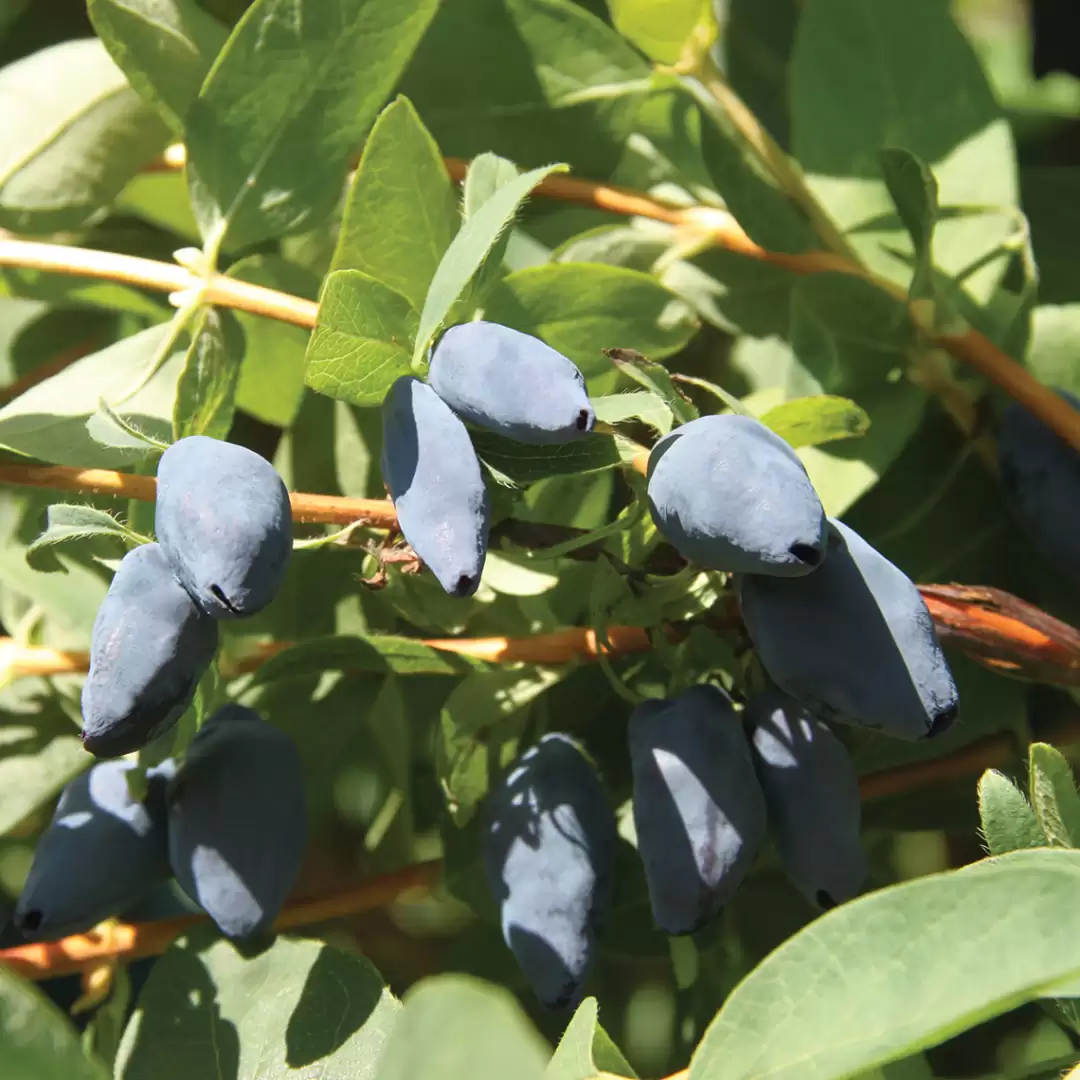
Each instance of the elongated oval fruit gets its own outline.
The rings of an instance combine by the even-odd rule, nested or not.
[[[1080,454],[1022,406],[1013,402],[1005,409],[998,435],[998,458],[1006,504],[1010,512],[1040,554],[1063,576],[1080,586]],[[1059,395],[1080,410],[1080,398],[1059,389]]]
[[[949,727],[959,711],[957,690],[924,601],[911,580],[849,527],[830,518],[831,532],[827,559],[813,575],[793,580],[746,575],[736,581],[743,617],[752,642],[766,670],[778,686],[824,718],[872,728],[906,740],[939,734]]]
[[[557,444],[579,439],[593,430],[595,417],[581,372],[572,361],[537,338],[494,323],[476,321],[451,327],[441,338],[433,353],[428,375],[431,386],[445,403],[466,420],[524,444]]]
[[[192,436],[175,442],[162,456],[158,467],[155,524],[156,536],[176,576],[198,606],[213,618],[232,618],[253,615],[267,606],[277,593],[285,576],[292,550],[291,508],[287,489],[271,464],[259,455],[243,447],[203,436]]]
[[[538,998],[547,1008],[562,1008],[576,1002],[594,956],[596,928],[610,902],[617,835],[616,821],[591,763],[573,741],[561,734],[549,734],[521,756],[489,798],[484,857],[489,886],[500,909],[503,935]]]
[[[51,821],[37,843],[32,864],[15,911],[14,922],[24,936],[38,941],[87,931],[107,917],[117,915],[167,876],[167,847],[162,788],[172,763],[147,771],[149,790],[145,803],[132,799],[126,776],[138,766],[132,761],[111,761],[96,764],[65,786]]]
[[[766,835],[766,808],[742,725],[727,696],[714,686],[702,684],[671,699],[645,701],[630,717],[628,736],[633,777],[633,809],[639,854],[643,862],[655,922],[668,934],[689,934],[704,925],[730,900],[758,854]]]
[[[490,518],[489,498],[475,451],[464,425],[428,384],[404,375],[392,385],[383,403],[382,473],[396,510],[401,533],[448,593],[462,598],[474,594],[478,586],[486,555]]]
[[[298,872],[306,844],[306,807],[302,769],[295,745],[289,737],[243,706],[231,703],[218,710],[198,732],[168,790],[168,854],[173,873],[184,892],[210,916],[226,936],[237,940],[268,929],[279,913]]]
[[[83,746],[98,757],[116,757],[140,749],[174,725],[193,699],[198,681],[214,657],[218,642],[217,623],[201,612],[175,578],[159,544],[153,543],[136,547],[122,559],[95,619],[91,640],[89,672],[82,690]]]
[[[852,759],[842,741],[798,702],[779,691],[769,691],[752,698],[743,716],[750,723],[754,760],[766,801],[770,830],[780,859],[789,877],[809,902],[827,910],[858,895],[868,875],[867,859],[860,840],[861,808],[858,779]]]
[[[683,556],[700,566],[717,570],[785,576],[802,576],[816,570],[825,556],[826,522],[823,507],[801,461],[789,445],[757,420],[736,414],[703,417],[682,426],[658,442],[650,454],[647,489],[650,508],[658,529]]]

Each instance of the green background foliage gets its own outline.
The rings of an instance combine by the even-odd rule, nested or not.
[[[709,677],[744,698],[761,680],[722,576],[675,564],[644,508],[634,457],[680,423],[731,408],[759,417],[797,449],[825,503],[919,583],[954,581],[1006,589],[1068,622],[1080,619],[1077,589],[1038,556],[1010,519],[984,456],[1006,397],[939,348],[934,335],[976,330],[1044,383],[1080,392],[1080,276],[1077,272],[1080,78],[1032,78],[1026,7],[1017,0],[396,0],[9,0],[0,12],[0,262],[0,467],[40,464],[152,474],[163,445],[191,433],[227,438],[270,457],[292,491],[381,500],[379,404],[398,375],[422,373],[443,329],[478,316],[540,337],[581,367],[602,428],[583,442],[536,448],[473,432],[492,495],[494,532],[481,587],[470,600],[448,598],[429,575],[389,559],[386,530],[297,525],[298,545],[281,595],[256,618],[223,624],[220,662],[177,729],[141,755],[144,765],[179,752],[216,702],[237,698],[294,738],[303,762],[313,835],[295,895],[308,897],[441,858],[438,880],[377,908],[239,949],[199,925],[157,957],[121,966],[94,1007],[73,1013],[77,976],[32,983],[0,964],[0,1075],[6,1080],[260,1080],[279,1077],[587,1080],[689,1073],[690,1080],[1006,1080],[1056,1076],[1080,1060],[1080,803],[1073,776],[1080,730],[1075,691],[1006,677],[948,646],[962,701],[961,722],[933,744],[901,744],[855,728],[839,732],[861,772],[910,779],[863,804],[871,883],[865,896],[818,916],[787,883],[770,848],[714,925],[670,940],[653,926],[633,829],[625,731],[629,700],[675,692]],[[80,674],[25,674],[14,661],[21,649],[83,650],[119,557],[153,534],[153,506],[138,501],[3,485],[0,497],[0,924],[16,898],[60,788],[92,763],[78,742]],[[595,760],[621,824],[616,894],[584,1001],[571,1016],[543,1012],[505,948],[479,859],[483,801],[498,770],[546,730],[579,737]],[[441,651],[423,638],[517,638],[622,625],[644,628],[653,648],[602,662],[518,663]],[[4,253],[13,237],[185,265],[190,287],[171,295],[147,280],[43,271]],[[217,302],[212,274],[318,304],[310,328]],[[752,259],[717,242],[734,224],[772,254],[854,259],[864,272],[796,274],[789,259]],[[653,197],[660,213],[614,212],[557,185],[583,179]],[[122,918],[151,922],[189,909],[165,886]],[[184,170],[159,164],[170,143],[186,147]],[[944,406],[961,401],[977,422],[963,430]],[[252,669],[243,661],[280,643],[288,646]]]

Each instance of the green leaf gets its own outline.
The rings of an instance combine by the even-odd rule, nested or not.
[[[458,229],[459,221],[454,188],[438,148],[409,100],[401,96],[382,112],[365,144],[363,155],[351,186],[330,270],[356,269],[404,296],[415,310],[421,310],[430,281]]]
[[[345,0],[331,5],[319,0],[257,0],[246,11],[217,58],[187,117],[188,176],[193,206],[203,235],[214,251],[226,237],[236,247],[312,227],[329,213],[339,196],[348,161],[403,70],[436,9],[438,0],[418,0],[404,5],[397,0]]]
[[[917,0],[901,5],[867,5],[858,0],[818,0],[801,11],[790,75],[793,153],[809,176],[811,189],[873,269],[907,285],[911,278],[911,241],[906,231],[893,225],[895,210],[880,174],[879,152],[883,146],[901,146],[934,169],[942,207],[1003,207],[1006,212],[966,213],[939,222],[934,235],[934,264],[951,278],[997,249],[1018,227],[1007,211],[1017,205],[1018,189],[1013,139],[972,48],[945,5],[936,0]],[[978,302],[986,302],[999,283],[1010,258],[1000,254],[964,282],[966,292]],[[907,255],[907,260],[890,254],[894,250]]]
[[[244,353],[236,393],[236,407],[267,423],[284,428],[290,428],[296,418],[304,391],[305,355],[311,333],[306,329],[237,310],[235,316],[243,332]],[[228,275],[254,284],[311,299],[316,297],[320,283],[314,275],[293,263],[272,255],[258,255],[243,259],[231,266]]]
[[[609,7],[615,28],[652,59],[664,64],[673,64],[679,59],[683,46],[703,14],[705,5],[699,0],[673,0],[659,5],[653,0],[609,0]]]
[[[1080,300],[1080,279],[1075,254],[1080,242],[1080,210],[1075,195],[1080,178],[1080,168],[1055,166],[1039,168],[1022,168],[1020,175],[1023,206],[1029,222],[1034,249],[1037,254],[1039,274],[1039,299],[1046,304],[1063,304]]]
[[[540,480],[554,476],[595,472],[617,467],[622,461],[615,438],[605,435],[591,435],[563,444],[541,445],[528,445],[511,440],[487,431],[473,430],[471,436],[476,453],[498,483],[512,487],[523,487]]]
[[[931,296],[933,292],[932,238],[939,211],[937,181],[928,166],[908,150],[900,148],[885,148],[880,153],[881,165],[887,189],[914,247],[915,265],[909,293],[912,300]]]
[[[193,435],[203,435],[223,440],[230,428],[235,410],[237,387],[244,350],[243,334],[237,321],[229,310],[208,306],[202,309],[192,329],[192,341],[187,351],[183,369],[178,380],[173,415],[173,439],[177,440]]]
[[[986,770],[979,781],[978,794],[981,828],[991,855],[1000,855],[1014,850],[1047,846],[1047,841],[1034,812],[1024,795],[1007,777],[995,770]]]
[[[870,419],[865,410],[849,399],[826,394],[792,400],[774,407],[760,417],[763,423],[795,448],[816,445],[866,434],[870,427]]]
[[[77,1033],[70,1021],[40,990],[10,970],[0,966],[0,1057],[3,1061],[5,1080],[49,1080],[62,1077],[66,1080],[109,1080],[108,1072],[100,1060],[84,1052]]]
[[[729,0],[723,35],[726,73],[733,88],[783,149],[789,146],[788,70],[799,16],[799,0]]]
[[[689,1080],[842,1080],[929,1047],[1032,999],[1051,996],[1080,974],[1080,910],[1075,901],[1080,882],[1080,852],[1040,850],[1016,852],[957,871],[930,875],[868,894],[827,913],[784,943],[742,981],[711,1023],[692,1059]]]
[[[316,1075],[324,1080],[374,1080],[380,1055],[402,1009],[370,962],[314,940],[278,937],[269,948],[245,958],[230,941],[214,939],[210,931],[199,931],[177,940],[154,965],[123,1038],[116,1062],[115,1080],[192,1080],[193,1076],[231,1080],[273,1080]]]
[[[618,349],[610,351],[609,358],[619,371],[632,379],[660,398],[671,409],[674,419],[680,424],[687,423],[699,416],[698,409],[675,385],[668,370],[661,364],[651,362],[635,350]]]
[[[131,85],[177,134],[182,133],[184,118],[216,56],[228,36],[225,27],[191,0],[88,0],[88,13],[95,30],[115,62],[124,72]]]
[[[34,724],[14,722],[0,726],[0,835],[6,835],[55,798],[66,784],[92,764],[93,760],[84,750],[70,719],[47,711],[44,715],[32,717]],[[0,648],[0,663],[4,654]]]
[[[870,418],[869,430],[859,439],[803,448],[798,452],[829,515],[840,516],[877,483],[908,444],[917,431],[926,408],[927,394],[922,388],[905,379],[894,384],[884,380],[880,386],[858,392],[857,402]]]
[[[472,674],[460,681],[443,704],[440,717],[440,737],[436,750],[436,766],[441,787],[451,814],[458,826],[468,822],[487,790],[490,772],[501,764],[500,745],[516,738],[524,721],[526,708],[563,676],[563,672],[542,669],[510,670],[504,669]]]
[[[1035,308],[1032,314],[1032,333],[1025,366],[1045,385],[1080,393],[1080,367],[1077,363],[1080,339],[1080,303],[1063,305],[1046,305]]]
[[[587,997],[581,1003],[563,1034],[545,1073],[545,1080],[593,1080],[601,1071],[618,1076],[633,1078],[637,1076],[599,1022],[596,997]]]
[[[1068,762],[1060,752],[1050,745],[1036,742],[1029,747],[1029,791],[1032,805],[1040,827],[1050,845],[1058,847],[1080,848],[1080,797],[1077,793],[1074,777]]]
[[[24,232],[46,232],[78,227],[109,205],[139,168],[160,153],[169,137],[167,128],[126,82],[98,39],[68,41],[29,55],[0,70],[0,114],[5,118],[3,143],[0,147],[0,225]]]
[[[489,152],[478,155],[469,164],[463,184],[462,203],[462,222],[467,223],[499,189],[516,180],[520,174],[513,162]],[[512,230],[507,227],[500,235],[485,256],[479,268],[451,311],[447,321],[467,321],[479,307],[483,306],[486,296],[502,275],[504,262]]]
[[[551,165],[532,170],[499,188],[477,209],[457,234],[442,258],[431,282],[422,309],[413,352],[414,364],[423,361],[433,340],[456,302],[465,290],[534,187],[551,173],[568,171],[566,165]]]
[[[549,1052],[513,996],[505,989],[464,975],[446,974],[422,979],[405,994],[403,1009],[379,1064],[378,1080],[412,1080],[435,1076],[444,1080],[541,1080]]]
[[[22,454],[58,464],[85,467],[116,467],[146,456],[146,445],[108,448],[95,440],[87,430],[86,422],[98,412],[98,403],[104,397],[127,422],[163,442],[171,438],[173,408],[178,377],[184,362],[184,347],[176,346],[156,373],[135,394],[128,396],[131,390],[142,383],[157,364],[157,353],[172,340],[173,324],[167,323],[148,328],[78,361],[56,375],[36,385],[0,409],[0,445]]]
[[[386,392],[397,378],[410,372],[410,346],[416,337],[419,323],[417,314],[404,296],[358,270],[338,270],[328,276],[321,299],[316,326],[307,348],[305,382],[315,391],[358,405],[380,405]]]
[[[672,429],[673,419],[672,409],[656,392],[643,390],[606,396],[592,399],[597,421],[609,424],[617,424],[637,417],[664,436]]]
[[[137,539],[131,531],[108,512],[87,505],[53,504],[48,507],[46,529],[26,549],[26,560],[34,569],[46,571],[63,568],[49,549],[59,544],[96,536],[107,536],[121,539],[126,544]]]
[[[539,337],[575,362],[587,378],[611,371],[610,363],[601,350],[608,348],[633,349],[656,361],[681,350],[697,331],[697,321],[672,293],[647,273],[595,263],[559,263],[539,266],[509,274],[488,299],[485,315],[487,319]]]
[[[598,86],[647,78],[650,66],[633,47],[600,18],[571,0],[449,0],[443,3],[400,86],[414,103],[444,152],[468,160],[490,150],[512,161],[527,163],[562,160],[569,155],[582,176],[609,177],[623,152],[625,139],[636,127],[637,110],[632,103],[617,102],[562,108],[575,95]],[[483,72],[483,78],[462,78],[462,72]]]
[[[340,635],[312,639],[290,647],[270,658],[255,671],[254,681],[258,684],[319,671],[334,671],[346,673],[360,673],[364,672],[407,675],[458,675],[487,668],[486,664],[458,654],[433,648],[411,638],[374,634],[364,637]]]

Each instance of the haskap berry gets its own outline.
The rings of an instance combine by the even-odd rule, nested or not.
[[[701,417],[678,428],[654,445],[649,457],[647,487],[650,510],[660,532],[684,557],[704,568],[790,577],[814,572],[825,557],[826,520],[823,508],[801,461],[789,445],[758,421],[738,414]]]
[[[765,801],[752,762],[749,743],[728,696],[715,687],[703,683],[672,699],[650,700],[638,706],[630,718],[628,734],[633,780],[633,808],[639,855],[643,860],[654,919],[661,930],[677,935],[693,932],[710,920],[730,900],[756,858],[766,835]]]
[[[593,430],[595,417],[582,374],[572,361],[536,337],[490,322],[476,321],[451,327],[438,342],[431,359],[428,377],[433,390],[463,419],[516,441],[534,444],[557,444],[579,439]]]
[[[95,618],[91,639],[89,672],[82,689],[83,743],[87,750],[101,757],[116,757],[140,749],[174,725],[192,701],[198,681],[214,657],[218,642],[217,623],[201,612],[175,578],[159,544],[153,543],[136,547],[123,558]]]
[[[172,768],[171,761],[147,772],[148,795],[142,802],[130,795],[128,776],[137,766],[134,762],[110,761],[94,765],[65,786],[52,819],[38,841],[31,867],[14,913],[14,923],[24,936],[35,941],[88,931],[104,919],[120,913],[168,875],[163,789]]]
[[[198,732],[167,792],[169,862],[177,881],[186,894],[210,916],[226,936],[237,940],[267,930],[277,917],[298,872],[306,844],[306,806],[302,768],[296,747],[288,736],[264,721],[258,714],[236,703],[220,708]]]
[[[766,801],[770,832],[780,859],[789,877],[810,903],[828,909],[858,895],[866,880],[869,866],[860,840],[861,806],[858,779],[852,758],[840,739],[798,702],[779,691],[767,691],[750,699],[743,715],[750,725],[755,764]]]
[[[744,623],[760,660],[776,685],[824,718],[872,728],[903,739],[916,739],[939,734],[950,726],[958,713],[958,693],[925,602],[910,579],[849,527],[832,519],[827,558],[813,574],[796,579],[742,574],[736,582]]]
[[[396,509],[400,531],[448,594],[461,597],[471,596],[478,587],[486,556],[491,509],[479,462],[464,424],[428,385],[410,376],[402,376],[390,387],[383,404],[382,474]]]
[[[176,576],[201,610],[215,618],[226,619],[253,615],[267,606],[280,589],[290,560],[292,548],[291,508],[287,489],[271,464],[245,447],[202,436],[191,436],[174,443],[162,456],[158,468],[155,525],[158,541]]]
[[[1008,510],[1049,564],[1065,577],[1080,586],[1080,454],[1021,405],[1012,402],[1004,411],[998,435],[998,455],[1003,489]],[[1080,398],[1065,391],[1057,392],[1075,408],[1080,409]]]
[[[611,897],[613,865],[617,841],[617,824],[592,765],[575,743],[563,734],[549,734],[523,754],[489,797],[484,856],[489,885],[500,911],[503,935],[540,1002],[552,1009],[576,1003],[594,956],[596,931]]]

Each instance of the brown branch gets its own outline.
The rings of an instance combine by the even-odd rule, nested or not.
[[[152,502],[156,495],[156,478],[100,469],[83,469],[62,466],[2,465],[0,469],[0,483],[92,494],[108,495]],[[397,521],[392,503],[385,499],[365,499],[292,492],[290,496],[293,520],[304,523],[345,525],[360,522],[379,528],[396,529]]]
[[[192,915],[136,924],[121,924],[104,933],[93,932],[66,937],[57,941],[31,944],[0,950],[0,963],[31,980],[40,980],[73,973],[105,960],[131,961],[160,954],[179,936],[191,927],[208,921],[205,916]],[[294,901],[286,906],[274,925],[275,932],[359,914],[387,905],[407,890],[432,886],[441,874],[441,861],[422,863],[311,899]]]
[[[205,283],[182,266],[123,254],[19,239],[0,229],[0,266],[4,266],[95,278],[168,293],[181,293],[201,289],[205,302],[238,309],[273,318],[309,329],[314,327],[318,306],[314,302],[218,274],[212,274]]]

